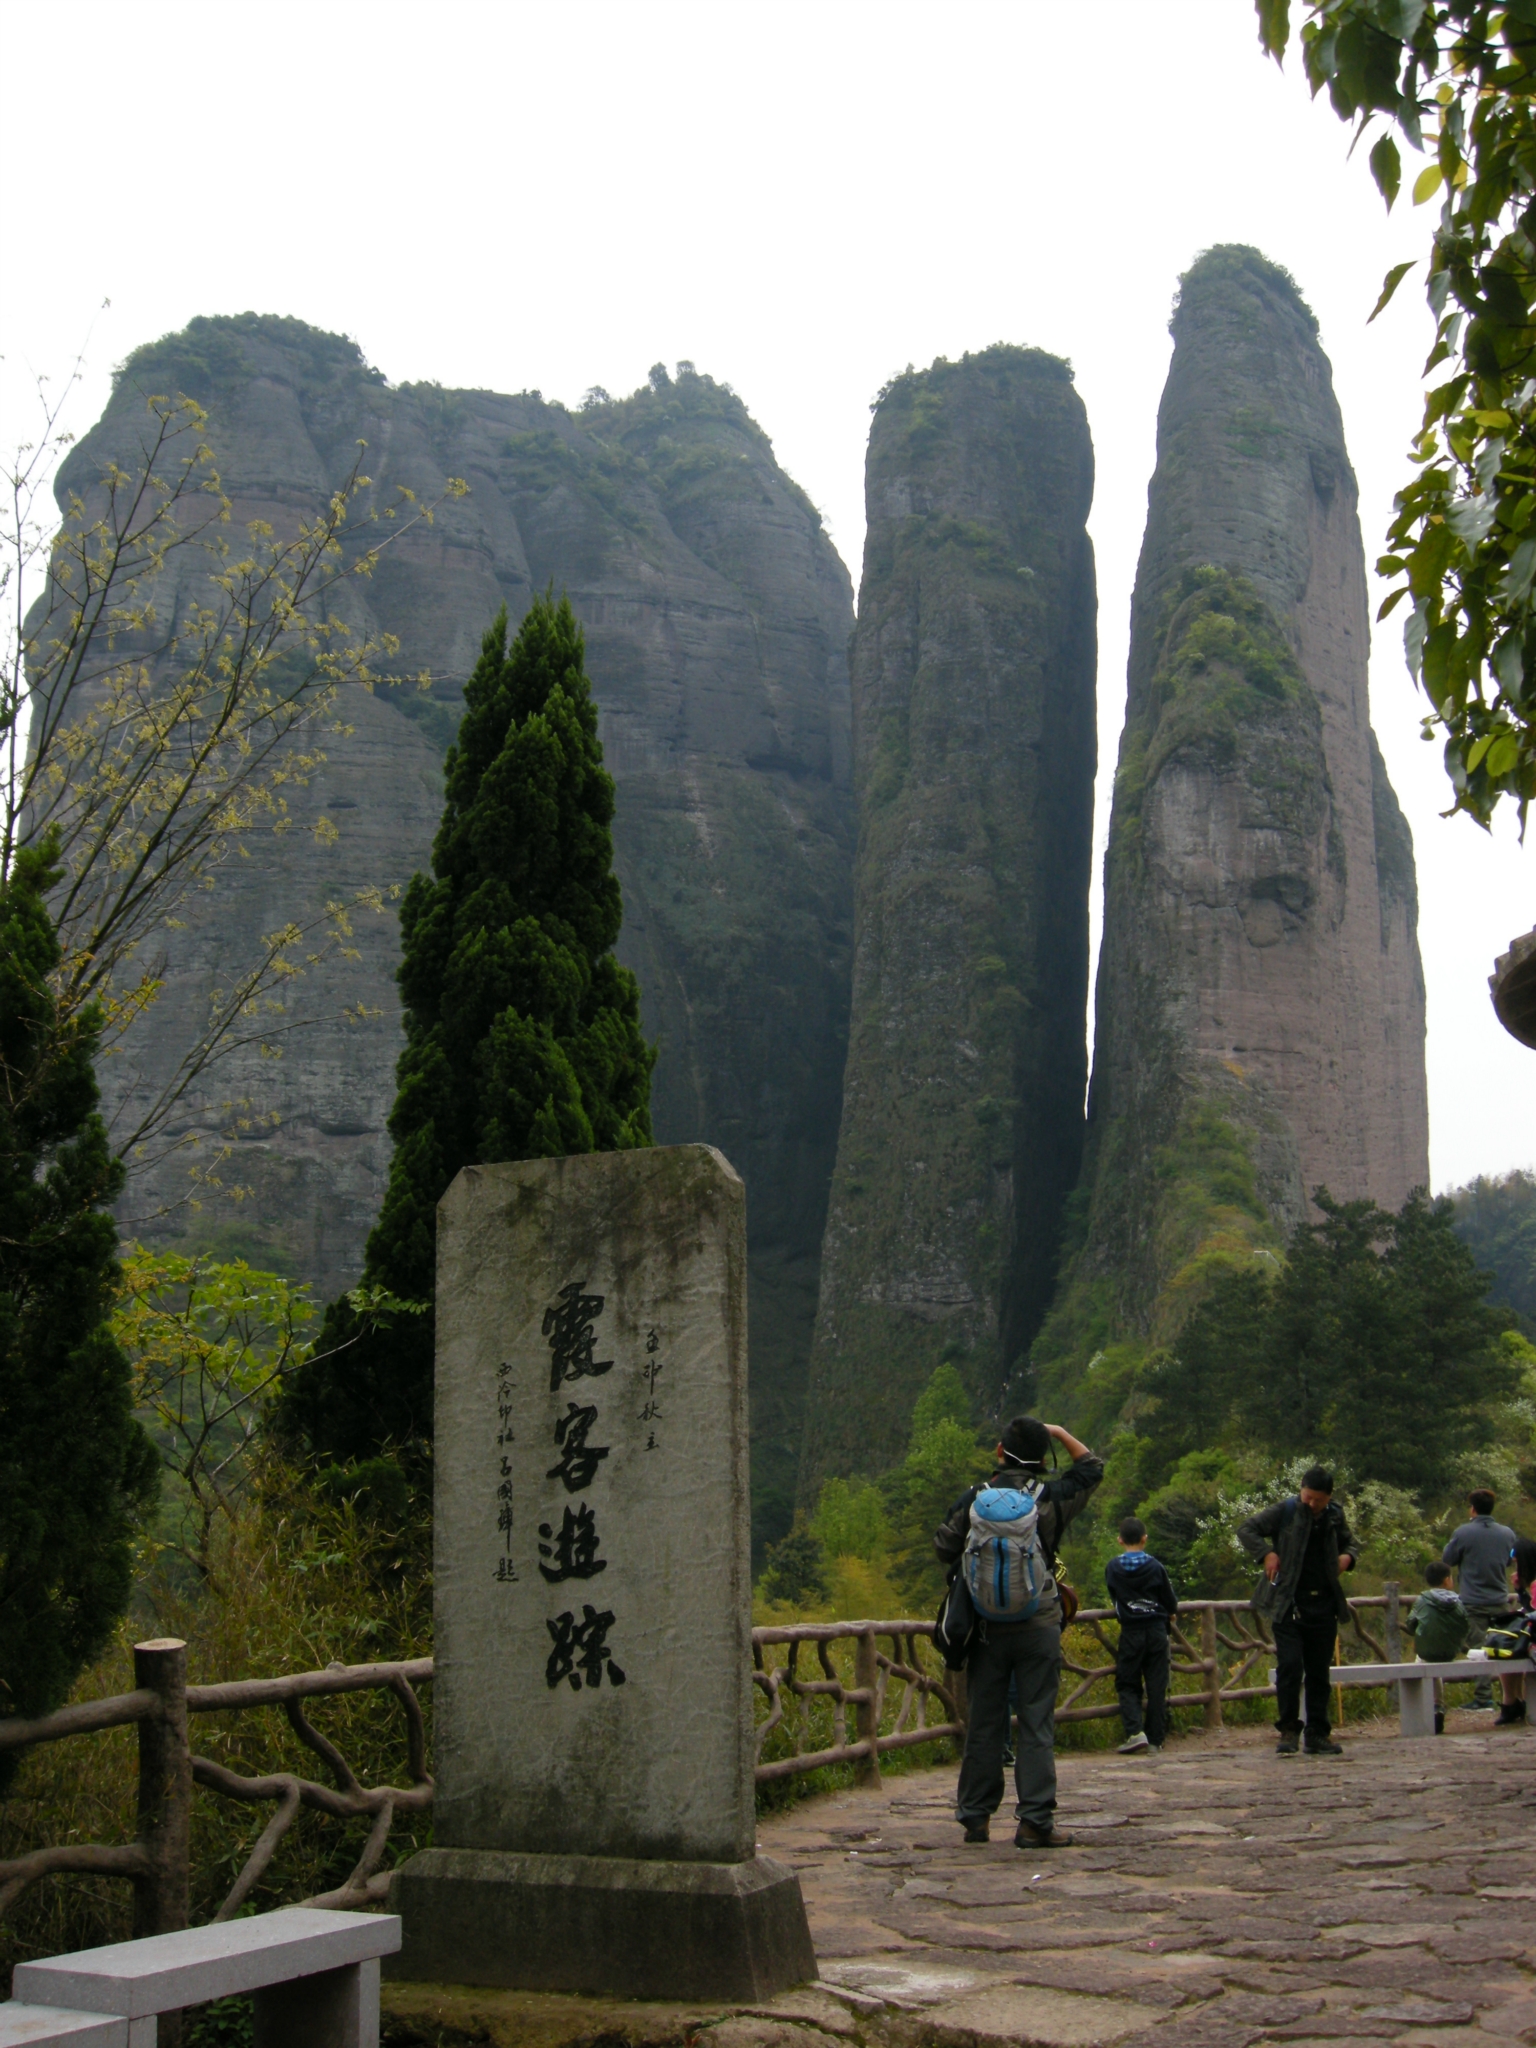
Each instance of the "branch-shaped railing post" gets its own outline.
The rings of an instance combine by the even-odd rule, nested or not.
[[[190,1906],[190,1839],[192,1776],[188,1723],[185,1642],[168,1638],[137,1643],[133,1650],[136,1686],[156,1694],[157,1707],[138,1722],[138,1839],[148,1858],[149,1870],[134,1879],[134,1938],[179,1931],[188,1926]]]
[[[1213,1731],[1224,1726],[1221,1695],[1221,1678],[1218,1654],[1217,1614],[1213,1607],[1207,1606],[1201,1613],[1201,1658],[1204,1669],[1207,1692],[1205,1707],[1205,1726]]]
[[[190,1918],[190,1842],[192,1775],[187,1706],[186,1645],[181,1639],[162,1638],[135,1644],[133,1651],[136,1686],[156,1695],[156,1709],[138,1722],[138,1840],[148,1859],[148,1871],[134,1879],[133,1932],[135,1939],[185,1930]],[[159,2018],[157,2048],[182,2048],[181,2013],[166,2013]]]
[[[856,1783],[878,1787],[882,1781],[878,1747],[880,1708],[879,1670],[875,1632],[871,1624],[856,1637],[854,1676],[856,1690],[861,1696],[855,1699],[855,1720],[856,1740],[868,1745],[867,1751],[855,1764]]]
[[[1400,1581],[1386,1580],[1383,1586],[1385,1602],[1384,1634],[1388,1661],[1394,1663],[1404,1662],[1400,1604]],[[1400,1706],[1400,1690],[1397,1681],[1387,1687],[1390,1710],[1397,1712]]]

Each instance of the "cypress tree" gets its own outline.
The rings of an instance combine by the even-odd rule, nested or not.
[[[386,1196],[366,1248],[363,1285],[412,1302],[431,1302],[435,1286],[435,1206],[464,1165],[648,1146],[650,1074],[656,1056],[641,1034],[638,983],[611,953],[622,923],[620,888],[612,869],[613,781],[604,768],[579,627],[566,599],[536,598],[510,646],[505,608],[494,619],[465,692],[465,715],[446,762],[446,805],[432,851],[432,876],[415,875],[403,901],[400,973],[406,1038],[389,1125],[394,1149]],[[348,1297],[329,1308],[314,1366],[291,1376],[284,1398],[285,1422],[316,1451],[345,1462],[428,1438],[432,1428],[433,1316],[370,1317]]]
[[[152,1443],[133,1417],[131,1367],[107,1323],[119,1278],[115,1223],[108,1209],[124,1178],[100,1116],[93,1061],[102,1021],[97,1008],[62,1017],[50,983],[61,956],[46,897],[59,878],[51,844],[21,850],[0,890],[0,1715],[35,1716],[60,1704],[77,1674],[103,1648],[129,1603],[133,1539],[158,1491],[159,1462]]]

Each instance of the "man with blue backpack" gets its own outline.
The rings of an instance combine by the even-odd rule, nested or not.
[[[955,1810],[969,1844],[989,1840],[989,1821],[1004,1796],[1004,1752],[1009,1733],[1009,1687],[1016,1691],[1018,1722],[1015,1768],[1018,1848],[1063,1848],[1073,1839],[1055,1828],[1054,1712],[1060,1673],[1063,1612],[1055,1575],[1056,1554],[1066,1531],[1103,1477],[1103,1462],[1061,1427],[1020,1416],[1007,1424],[997,1448],[997,1470],[957,1500],[934,1537],[937,1554],[952,1571],[945,1632],[954,1640],[962,1613],[969,1619],[967,1732]],[[1044,1476],[1054,1442],[1073,1461],[1065,1471]]]

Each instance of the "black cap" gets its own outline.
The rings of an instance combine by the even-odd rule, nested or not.
[[[1044,1424],[1032,1417],[1022,1416],[1013,1418],[1003,1429],[1000,1440],[1005,1457],[1009,1463],[1037,1467],[1043,1464],[1048,1454],[1051,1440]]]

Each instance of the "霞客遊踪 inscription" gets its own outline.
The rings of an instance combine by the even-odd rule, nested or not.
[[[752,1845],[750,1575],[746,1548],[743,1191],[728,1167],[704,1147],[468,1168],[440,1208],[435,1519],[443,1844],[452,1847],[731,1860]],[[704,1640],[724,1645],[700,1694],[697,1663]],[[690,1734],[686,1755],[676,1745],[676,1713],[687,1698]]]

